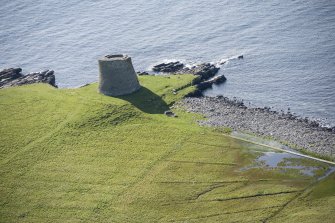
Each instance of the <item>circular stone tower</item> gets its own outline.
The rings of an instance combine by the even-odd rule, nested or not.
[[[99,92],[105,95],[112,96],[117,96],[129,94],[138,90],[140,86],[138,79],[132,64],[131,58],[126,55],[107,55],[99,60]]]

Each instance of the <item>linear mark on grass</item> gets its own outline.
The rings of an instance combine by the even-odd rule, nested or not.
[[[67,123],[71,121],[74,116],[78,113],[81,107],[77,107],[77,109],[76,110],[71,112],[60,124],[51,131],[46,133],[46,134],[35,140],[29,143],[25,146],[13,153],[10,156],[3,160],[2,161],[0,164],[0,166],[5,165],[11,161],[17,156],[29,150],[35,146],[36,145],[51,137],[56,133],[60,131],[61,129],[65,127]]]
[[[228,186],[224,184],[219,184],[217,185],[213,185],[205,190],[199,193],[195,196],[195,199],[198,199],[202,196],[218,188]]]
[[[217,145],[213,144],[203,143],[192,141],[186,141],[189,143],[194,144],[207,146],[216,147],[228,149],[226,147],[228,146],[230,150],[230,145]]]
[[[183,202],[169,203],[162,204],[162,206],[166,206],[180,204],[184,204],[202,202],[221,202],[235,200],[252,198],[269,196],[273,196],[285,194],[289,194],[294,193],[301,192],[301,190],[295,190],[293,191],[287,191],[271,193],[257,194],[246,196],[236,197],[226,198],[222,198],[207,200],[188,200],[187,202]]]
[[[138,177],[136,181],[129,185],[120,196],[124,196],[128,197],[131,196],[131,190],[133,190],[137,187],[141,187],[142,186],[155,176],[159,172],[166,167],[165,163],[161,161],[163,161],[167,158],[168,158],[172,156],[179,151],[183,143],[184,139],[182,139],[177,143],[169,150],[160,157],[150,164],[146,170]]]
[[[262,222],[264,223],[268,222],[268,221],[276,216],[282,211],[284,210],[284,208],[294,201],[296,200],[309,189],[311,188],[319,182],[320,181],[316,181],[312,183],[304,189],[300,191],[295,195],[297,196],[295,196],[287,202],[279,209],[271,215],[263,220]]]
[[[265,179],[251,180],[247,179],[245,180],[241,180],[223,181],[164,181],[154,182],[152,183],[163,184],[219,184],[238,183],[242,183],[247,182],[245,183],[262,182],[297,182],[297,180],[291,180],[273,179]],[[302,179],[304,180],[300,180],[301,182],[310,181],[307,179]]]
[[[292,191],[286,191],[271,193],[258,194],[246,196],[236,197],[220,199],[221,198],[217,199],[210,200],[213,201],[226,201],[240,199],[253,198],[255,197],[270,196],[285,194],[287,194],[299,192],[302,190],[294,190]]]
[[[238,164],[234,163],[225,163],[213,162],[209,162],[193,161],[177,160],[163,160],[166,161],[170,162],[183,163],[190,163],[199,164],[214,165],[219,165],[230,166],[234,166]]]
[[[171,220],[168,222],[183,222],[189,220],[205,219],[208,218],[215,217],[223,215],[238,214],[247,212],[251,212],[256,211],[270,209],[276,208],[280,208],[283,206],[279,205],[274,205],[276,206],[272,206],[261,208],[249,209],[237,211],[225,212],[220,213],[216,214],[213,214],[191,218],[176,220]]]

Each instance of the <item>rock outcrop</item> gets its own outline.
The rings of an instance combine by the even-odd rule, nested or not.
[[[153,71],[158,72],[168,73],[177,74],[193,74],[201,77],[202,80],[206,80],[216,75],[220,68],[215,66],[215,65],[208,63],[204,63],[196,65],[191,67],[187,67],[183,64],[181,62],[177,61],[178,62],[163,63],[156,65],[152,68]]]
[[[197,83],[197,88],[200,90],[204,90],[209,88],[212,87],[213,84],[218,84],[222,83],[226,81],[226,77],[224,75],[220,75],[218,76],[217,76],[208,80],[203,81],[198,84]]]
[[[197,86],[197,90],[196,90],[188,95],[188,96],[197,97],[202,96],[202,91],[206,89],[211,88],[213,84],[218,84],[222,83],[226,81],[226,77],[223,75],[215,76],[218,72],[220,68],[215,66],[215,65],[208,63],[204,63],[200,64],[190,67],[185,66],[185,65],[178,61],[177,62],[163,63],[154,66],[152,70],[156,72],[160,72],[174,74],[192,74],[200,77],[196,79],[193,84]]]
[[[178,62],[162,63],[154,66],[152,70],[156,72],[158,72],[173,73],[178,72],[178,74],[180,70],[184,68],[184,64],[180,63],[182,62],[176,61]]]
[[[181,73],[186,74],[193,74],[199,76],[200,76],[201,80],[207,80],[210,78],[214,77],[218,72],[220,68],[215,66],[215,65],[208,63],[203,63],[198,65],[190,67],[191,68],[187,67],[181,70]]]
[[[1,71],[0,72],[0,88],[4,88],[8,87],[26,85],[26,84],[41,83],[46,83],[56,87],[54,71],[52,70],[47,70],[39,72],[29,73],[26,75],[21,74],[22,70],[21,68],[8,68],[10,69],[5,69]]]

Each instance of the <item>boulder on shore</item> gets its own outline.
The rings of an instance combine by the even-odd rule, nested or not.
[[[1,71],[0,72],[0,88],[4,88],[8,87],[25,85],[27,84],[42,83],[46,83],[56,87],[54,71],[52,70],[47,70],[39,72],[30,73],[26,75],[21,74],[22,70],[21,68],[8,68],[10,69],[5,69]]]

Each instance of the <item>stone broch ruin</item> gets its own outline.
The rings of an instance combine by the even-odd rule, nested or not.
[[[117,96],[129,94],[134,92],[140,89],[140,85],[132,63],[131,58],[126,55],[107,55],[100,59],[99,60],[99,92],[105,95],[112,96]]]

